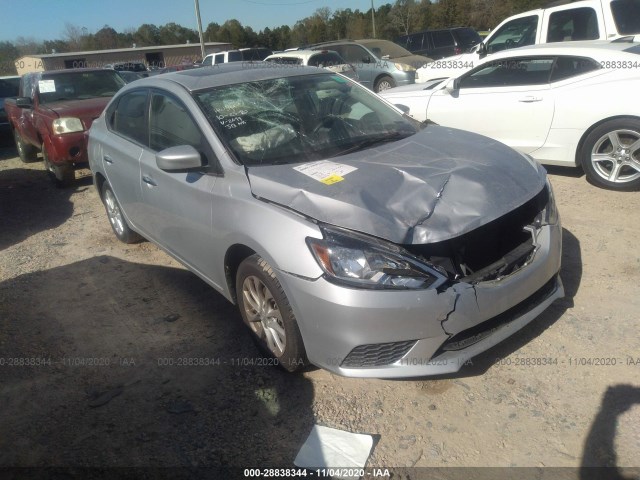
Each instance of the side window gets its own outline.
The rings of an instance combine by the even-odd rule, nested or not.
[[[554,58],[518,58],[516,59],[506,59],[487,63],[463,77],[460,83],[460,88],[477,88],[537,85],[545,84],[549,82],[551,70],[554,64]]]
[[[360,64],[373,62],[374,60],[368,53],[367,51],[360,47],[356,45],[344,45],[339,52],[344,59],[349,63]]]
[[[150,125],[150,148],[156,151],[160,151],[170,147],[185,145],[190,145],[198,150],[202,150],[203,139],[200,130],[195,123],[183,105],[172,97],[158,93],[153,93],[151,102]]]
[[[494,53],[502,50],[534,44],[536,36],[539,17],[537,15],[533,15],[512,20],[501,27],[492,37],[487,44],[487,53]]]
[[[310,57],[307,64],[310,66],[319,67],[329,67],[339,65],[345,63],[337,54],[329,52],[330,53],[322,53],[316,54]]]
[[[597,15],[594,9],[589,7],[578,8],[560,11],[552,13],[549,18],[549,29],[547,35],[547,42],[551,43],[555,42],[587,40],[599,39],[599,33],[597,19]]]
[[[417,33],[415,34],[409,35],[408,39],[408,45],[409,46],[405,47],[411,51],[424,49],[423,48],[423,40],[426,34],[422,33]]]
[[[121,96],[116,106],[107,112],[107,123],[110,129],[117,133],[147,147],[148,143],[147,114],[147,90],[135,90]]]
[[[242,52],[238,51],[230,51],[232,52],[228,52],[228,62],[242,61],[243,60],[243,56]]]
[[[551,75],[551,82],[555,82],[587,73],[596,70],[600,68],[599,64],[595,61],[589,58],[579,57],[558,57],[553,67]]]
[[[453,37],[449,31],[436,31],[432,33],[432,39],[435,48],[439,48],[451,46],[454,46],[454,41]]]
[[[214,58],[215,58],[215,64],[224,63],[224,53],[220,53],[222,54],[216,54]]]
[[[208,66],[212,65],[213,56],[206,56],[202,63],[202,66]]]

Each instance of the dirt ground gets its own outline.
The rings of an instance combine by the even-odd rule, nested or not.
[[[543,478],[545,467],[560,467],[551,478],[619,478],[613,469],[602,475],[576,470],[581,466],[640,467],[640,195],[596,189],[574,170],[552,169],[551,176],[564,227],[563,279],[567,294],[531,325],[464,367],[458,374],[446,377],[391,381],[343,378],[315,368],[296,376],[250,362],[258,356],[232,305],[150,242],[127,246],[116,241],[87,171],[73,189],[55,189],[47,179],[42,163],[21,164],[12,145],[0,148],[0,467],[213,467],[290,468],[301,445],[314,424],[375,436],[368,467],[391,468],[391,475],[366,478]],[[529,469],[463,470],[436,467],[534,467]]]

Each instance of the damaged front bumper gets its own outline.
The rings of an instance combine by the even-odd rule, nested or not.
[[[297,317],[309,360],[316,365],[340,375],[358,377],[393,378],[435,375],[456,372],[471,358],[502,341],[536,318],[555,300],[565,295],[558,273],[561,260],[561,228],[559,222],[554,225],[544,225],[537,233],[537,251],[528,263],[513,273],[500,279],[472,284],[461,282],[453,284],[446,289],[406,290],[396,291],[349,288],[331,283],[321,278],[312,281],[280,272],[280,278]]]

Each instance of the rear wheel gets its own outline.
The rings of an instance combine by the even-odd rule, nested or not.
[[[14,130],[13,132],[15,144],[20,158],[23,163],[28,163],[33,162],[37,160],[37,149],[31,145],[25,144],[17,130]]]
[[[392,77],[386,75],[379,78],[376,82],[373,90],[377,93],[395,87],[396,83]]]
[[[125,218],[112,190],[106,180],[102,187],[101,195],[103,203],[105,207],[110,224],[115,235],[118,239],[124,243],[130,244],[139,242],[143,239],[139,234],[131,229],[127,223]]]
[[[236,279],[236,290],[238,298],[238,304],[243,321],[249,329],[256,344],[263,353],[278,360],[279,366],[288,371],[293,372],[304,368],[308,363],[301,335],[293,312],[280,283],[270,265],[258,255],[254,255],[244,260],[239,266]]]
[[[68,187],[73,185],[75,180],[75,171],[72,164],[67,164],[57,165],[52,163],[49,158],[45,145],[43,143],[42,149],[43,161],[50,178],[55,185],[60,188]]]
[[[597,186],[614,190],[635,190],[640,188],[640,120],[628,118],[608,121],[594,129],[586,138],[581,151],[581,162],[589,181]]]

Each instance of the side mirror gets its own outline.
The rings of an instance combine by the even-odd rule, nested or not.
[[[460,88],[460,82],[459,78],[450,78],[445,84],[444,89],[446,92],[452,95]]]
[[[202,167],[202,158],[200,153],[195,148],[190,145],[180,145],[182,146],[170,147],[156,154],[156,163],[159,168],[166,171],[182,171]]]
[[[487,54],[487,47],[485,43],[484,42],[479,44],[476,51],[479,55],[479,58],[484,58]]]
[[[17,97],[15,102],[17,107],[22,108],[32,108],[33,106],[32,99],[28,97]]]
[[[371,58],[368,56],[366,56],[362,58],[362,62],[365,64],[367,64],[371,63]]]

